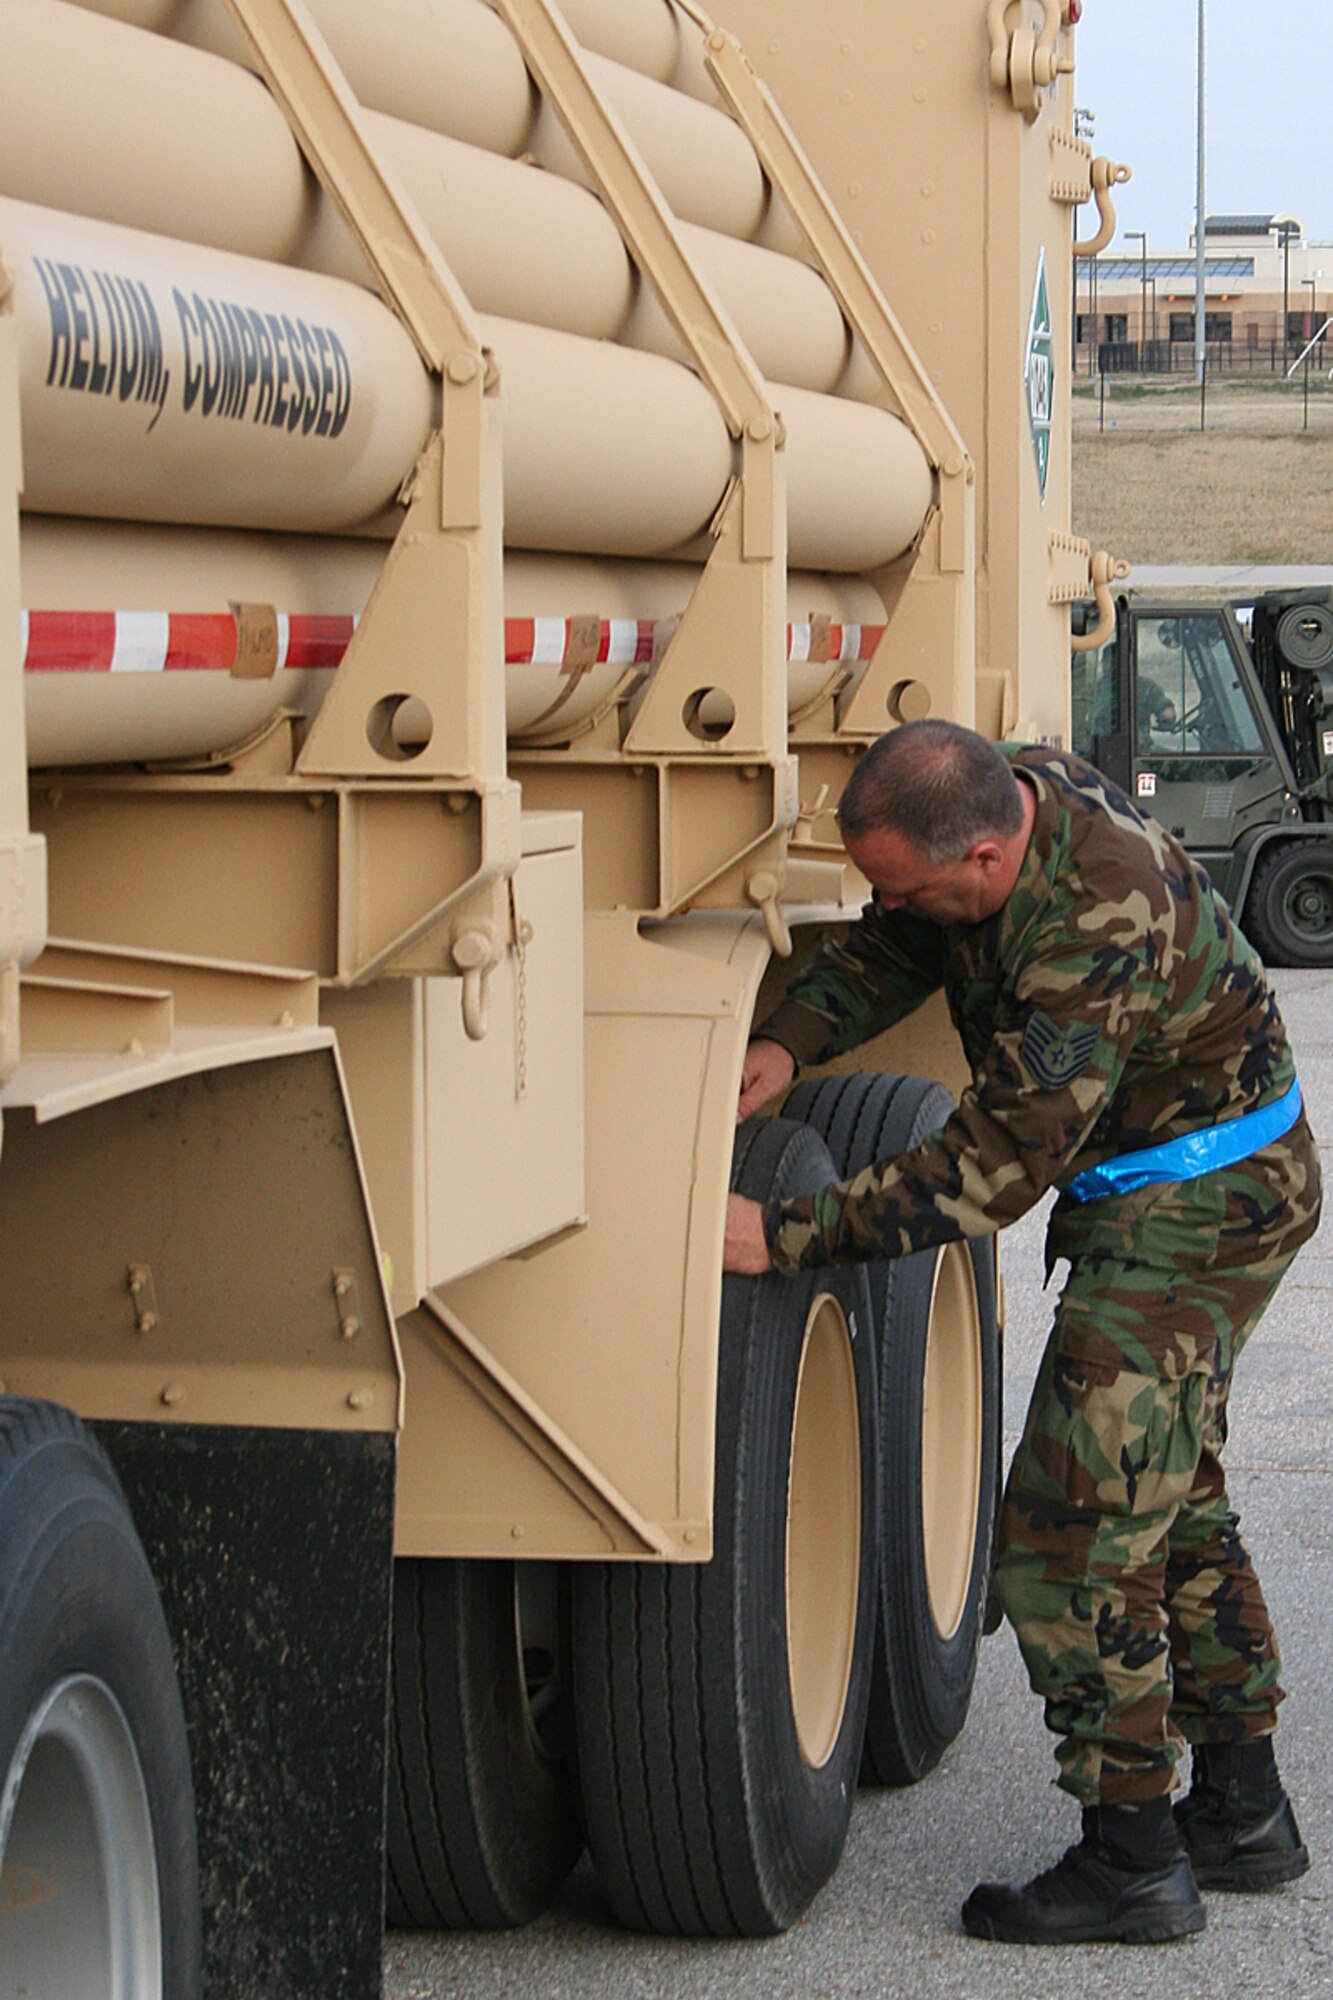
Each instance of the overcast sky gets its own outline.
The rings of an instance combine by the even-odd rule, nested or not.
[[[1303,219],[1309,239],[1333,242],[1333,13],[1327,0],[1206,0],[1206,212],[1291,212]],[[1147,230],[1150,253],[1186,247],[1194,220],[1196,159],[1197,0],[1085,0],[1076,40],[1075,103],[1095,111],[1094,151],[1131,165],[1134,179],[1113,192],[1120,231],[1113,247],[1138,250],[1123,243],[1123,229]]]

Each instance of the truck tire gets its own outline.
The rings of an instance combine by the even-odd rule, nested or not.
[[[867,1265],[876,1336],[880,1387],[880,1578],[875,1659],[861,1779],[872,1784],[905,1784],[927,1775],[962,1729],[968,1710],[984,1618],[1000,1486],[1000,1363],[992,1240],[985,1239]],[[803,1082],[787,1100],[786,1115],[803,1117],[824,1135],[842,1178],[907,1150],[945,1122],[954,1104],[942,1086],[919,1078],[853,1074]]]
[[[200,1972],[200,1905],[190,1758],[171,1645],[157,1590],[114,1471],[99,1445],[69,1411],[44,1402],[6,1397],[0,1400],[0,1935],[4,1990],[42,2000],[105,2000],[114,1993],[145,2000],[198,2000]]]
[[[526,1923],[546,1909],[577,1859],[583,1845],[561,1729],[558,1642],[553,1598],[536,1633],[527,1590],[560,1583],[557,1566],[401,1557],[394,1566],[391,1738],[386,1853],[386,1907],[389,1924],[404,1929],[497,1929]]]
[[[713,1556],[705,1565],[594,1564],[574,1570],[573,1654],[578,1761],[590,1850],[615,1915],[628,1927],[676,1935],[755,1936],[780,1932],[797,1919],[838,1864],[854,1800],[873,1645],[875,1554],[875,1379],[864,1278],[856,1271],[825,1277],[724,1278],[718,1366]],[[815,1134],[786,1120],[757,1119],[739,1133],[732,1185],[756,1200],[808,1192],[834,1178],[831,1160]]]
[[[1245,907],[1243,929],[1267,965],[1318,968],[1333,965],[1333,840],[1319,837],[1272,844],[1258,859]]]

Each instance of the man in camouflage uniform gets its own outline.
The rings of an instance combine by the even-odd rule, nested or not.
[[[1233,1364],[1281,1277],[1319,1219],[1320,1175],[1282,1022],[1259,961],[1184,850],[1093,769],[1069,754],[999,748],[952,724],[925,722],[891,732],[862,757],[839,810],[844,845],[876,893],[845,941],[827,943],[749,1045],[739,1115],[784,1089],[798,1067],[859,1046],[943,987],[974,1076],[955,1114],[913,1150],[812,1195],[765,1206],[731,1197],[726,1266],[755,1272],[895,1256],[1004,1228],[1054,1187],[1047,1256],[1071,1265],[1004,1498],[995,1582],[1059,1746],[1060,1784],[1084,1806],[1083,1839],[1052,1869],[1022,1887],[982,1884],[963,1908],[974,1934],[1017,1941],[1157,1941],[1203,1927],[1197,1885],[1261,1888],[1300,1875],[1309,1864],[1272,1755],[1280,1666],[1267,1611],[1225,1490],[1220,1457]],[[1193,1789],[1173,1816],[1168,1797],[1185,1743],[1193,1747]]]

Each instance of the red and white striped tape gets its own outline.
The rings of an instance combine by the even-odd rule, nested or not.
[[[153,673],[167,671],[231,671],[237,652],[237,623],[231,614],[187,614],[136,611],[104,612],[22,612],[23,665],[28,672],[80,672]],[[332,617],[278,613],[276,669],[334,668],[340,663],[357,623],[355,616]]]
[[[230,672],[236,659],[238,630],[232,614],[187,614],[146,611],[70,612],[25,610],[21,615],[21,641],[25,671],[143,673],[208,670]],[[357,617],[277,613],[277,670],[337,667],[358,624]],[[573,654],[582,660],[587,621],[562,618],[505,619],[505,664],[566,665]],[[884,626],[813,621],[788,624],[786,656],[791,662],[853,662],[870,658]],[[595,660],[617,666],[652,662],[658,620],[601,620]]]
[[[510,618],[505,619],[505,664],[565,665],[568,661],[574,642],[573,627],[580,622],[565,618],[539,617],[530,619]],[[651,663],[653,655],[656,621],[619,618],[601,621],[596,654],[596,662],[622,665]]]

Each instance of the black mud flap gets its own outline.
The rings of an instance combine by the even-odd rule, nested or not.
[[[375,2000],[381,1991],[386,1718],[391,1612],[394,1438],[384,1434],[102,1422],[92,1425],[116,1466],[159,1589],[174,1646],[190,1741],[196,1795],[203,1908],[204,2000]]]

